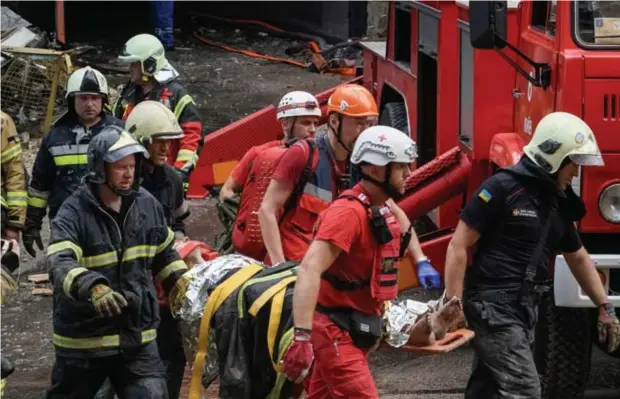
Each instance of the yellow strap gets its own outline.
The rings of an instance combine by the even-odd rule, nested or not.
[[[255,317],[262,307],[277,293],[281,290],[285,288],[288,284],[295,281],[297,277],[296,276],[292,276],[283,279],[268,289],[259,296],[253,303],[249,309],[249,314]]]
[[[286,286],[274,295],[271,306],[267,337],[268,341],[268,347],[270,355],[271,360],[275,371],[279,373],[279,366],[274,360],[275,344],[279,325],[280,325],[281,316],[283,307],[286,290]]]
[[[204,311],[201,319],[198,342],[198,349],[194,361],[188,399],[201,399],[203,368],[209,343],[208,340],[209,331],[212,317],[224,301],[237,289],[245,282],[264,268],[259,265],[248,265],[237,272],[220,285],[213,291],[204,307]]]

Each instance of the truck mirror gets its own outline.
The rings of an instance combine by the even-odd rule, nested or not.
[[[480,49],[500,49],[504,47],[506,43],[507,29],[507,1],[469,1],[470,40],[473,48]]]

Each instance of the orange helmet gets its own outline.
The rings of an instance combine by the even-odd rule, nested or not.
[[[378,107],[371,93],[363,86],[356,84],[346,84],[338,87],[330,97],[328,101],[328,114],[334,112],[351,117],[378,116]]]

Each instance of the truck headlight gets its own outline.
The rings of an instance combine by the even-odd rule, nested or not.
[[[620,184],[612,184],[605,188],[599,197],[598,206],[602,216],[610,223],[620,223]]]

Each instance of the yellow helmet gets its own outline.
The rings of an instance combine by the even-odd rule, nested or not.
[[[122,51],[118,59],[123,62],[129,63],[140,62],[143,75],[151,76],[165,67],[168,62],[165,56],[165,50],[163,45],[157,37],[149,34],[140,34],[133,37],[126,42]]]
[[[125,121],[125,129],[135,137],[141,144],[146,145],[151,143],[153,139],[171,140],[183,138],[183,131],[173,113],[163,104],[158,101],[144,101],[137,104]]]

